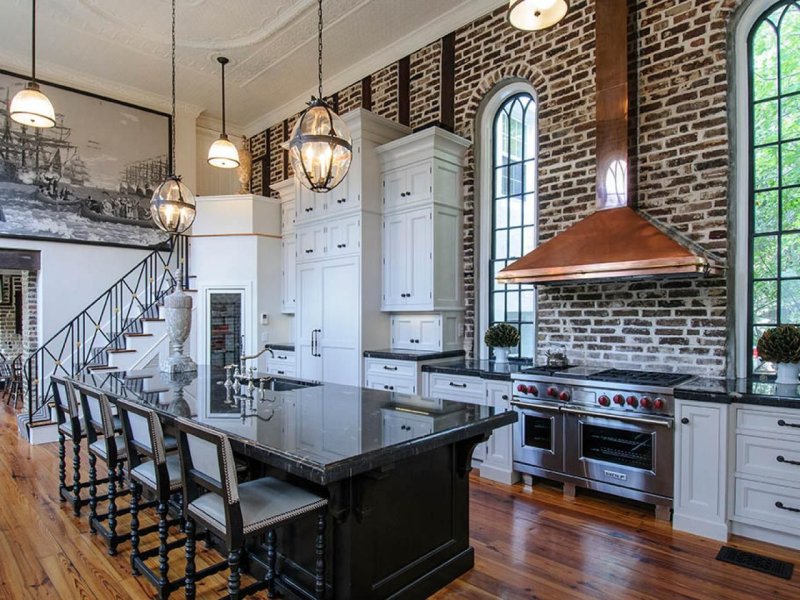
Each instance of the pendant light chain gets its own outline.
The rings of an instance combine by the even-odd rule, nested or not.
[[[171,125],[171,136],[170,159],[172,173],[176,173],[176,160],[175,156],[176,134],[176,42],[176,0],[172,0],[172,22],[171,41],[172,45],[171,50],[171,59],[172,71],[171,75],[172,83],[172,89],[171,100],[172,104]]]
[[[323,78],[323,23],[322,0],[318,0],[318,96],[321,101],[323,98],[322,84]]]
[[[31,1],[33,5],[32,18],[32,71],[31,82],[35,84],[36,78],[36,0]]]

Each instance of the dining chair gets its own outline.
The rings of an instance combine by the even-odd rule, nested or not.
[[[276,528],[316,514],[315,563],[314,593],[316,598],[325,598],[325,534],[328,500],[304,489],[273,477],[264,477],[239,484],[233,452],[228,436],[221,432],[182,418],[177,420],[178,442],[184,493],[183,499],[186,522],[186,558],[185,589],[186,599],[195,599],[197,581],[209,574],[205,571],[198,573],[195,568],[195,530],[198,523],[211,533],[223,539],[228,549],[227,566],[230,571],[228,582],[229,599],[237,600],[258,590],[267,589],[271,598],[274,594],[276,581]],[[265,579],[241,588],[241,564],[245,541],[250,538],[262,535],[267,532],[267,571]],[[214,567],[226,566],[225,560]]]

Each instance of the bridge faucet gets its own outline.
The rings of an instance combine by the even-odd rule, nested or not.
[[[262,355],[266,352],[269,352],[274,359],[274,352],[269,346],[265,346],[261,351],[251,356],[247,356],[243,354],[240,358],[240,370],[243,375],[246,371],[246,361],[249,360],[256,359]]]

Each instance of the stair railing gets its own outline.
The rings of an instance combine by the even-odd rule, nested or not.
[[[74,377],[108,355],[109,350],[122,347],[125,334],[131,331],[140,318],[157,315],[157,307],[162,298],[171,292],[176,284],[175,273],[181,268],[184,288],[188,286],[188,237],[175,235],[172,242],[155,250],[125,274],[26,359],[24,369],[29,423],[49,419],[47,407],[52,395],[49,381],[52,374]]]

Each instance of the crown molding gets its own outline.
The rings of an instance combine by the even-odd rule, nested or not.
[[[402,38],[380,51],[370,55],[325,80],[325,87],[329,90],[340,90],[355,82],[416,51],[505,4],[509,0],[465,0],[464,2]],[[298,96],[247,124],[244,128],[247,135],[252,136],[275,124],[299,112],[306,103],[309,97],[316,93],[316,87],[312,87]],[[304,43],[315,43],[315,38]]]
[[[167,113],[171,113],[171,99],[167,97],[134,87],[98,78],[81,71],[37,59],[37,78],[54,83],[70,87],[154,110]],[[0,50],[0,65],[4,69],[24,75],[30,72],[30,57],[16,54]],[[192,115],[196,118],[203,112],[204,108],[190,103],[180,101],[176,103],[176,111],[182,115]]]

